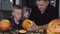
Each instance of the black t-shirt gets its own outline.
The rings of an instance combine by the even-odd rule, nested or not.
[[[9,18],[7,19],[11,22],[11,26],[14,31],[14,29],[18,30],[23,29],[22,26],[22,20],[19,20],[19,24],[16,24],[13,18]]]
[[[54,6],[48,5],[47,9],[46,10],[42,15],[41,12],[38,8],[37,6],[32,7],[32,11],[30,15],[29,19],[33,21],[38,25],[43,25],[47,24],[52,20],[58,18],[58,12],[55,8]]]

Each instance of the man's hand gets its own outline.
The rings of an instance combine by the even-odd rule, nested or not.
[[[33,22],[33,27],[32,28],[28,28],[27,31],[35,31],[40,28]]]
[[[33,22],[33,27],[32,28],[28,28],[27,31],[35,31],[41,29],[42,29],[46,30],[48,25],[48,24],[40,26],[38,26],[34,23],[36,22]]]

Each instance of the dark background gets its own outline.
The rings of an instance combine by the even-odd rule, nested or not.
[[[16,4],[16,0],[13,0],[13,2],[10,2],[10,0],[0,0],[0,20],[8,17],[9,16],[11,16],[11,14],[13,6],[14,5]],[[28,8],[32,7],[36,5],[35,2],[35,0],[19,0],[19,5],[22,7],[28,7]],[[59,12],[59,0],[56,0],[55,4],[56,2],[55,6],[57,11]],[[54,3],[50,3],[53,4],[54,6]],[[55,0],[50,0],[53,1]]]

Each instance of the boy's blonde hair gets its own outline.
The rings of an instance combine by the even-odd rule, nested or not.
[[[13,10],[17,9],[21,9],[23,8],[19,5],[14,5],[13,7],[12,14],[13,17],[13,13],[16,11]]]
[[[14,4],[13,9],[21,9],[23,8],[19,5],[15,5]]]
[[[13,8],[12,12],[14,12],[15,9],[21,9],[23,8],[19,5],[14,5]]]

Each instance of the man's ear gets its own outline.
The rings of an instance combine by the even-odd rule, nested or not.
[[[49,3],[51,2],[47,1],[47,5],[51,4]]]
[[[47,1],[47,5],[51,4],[49,3],[51,2]]]

